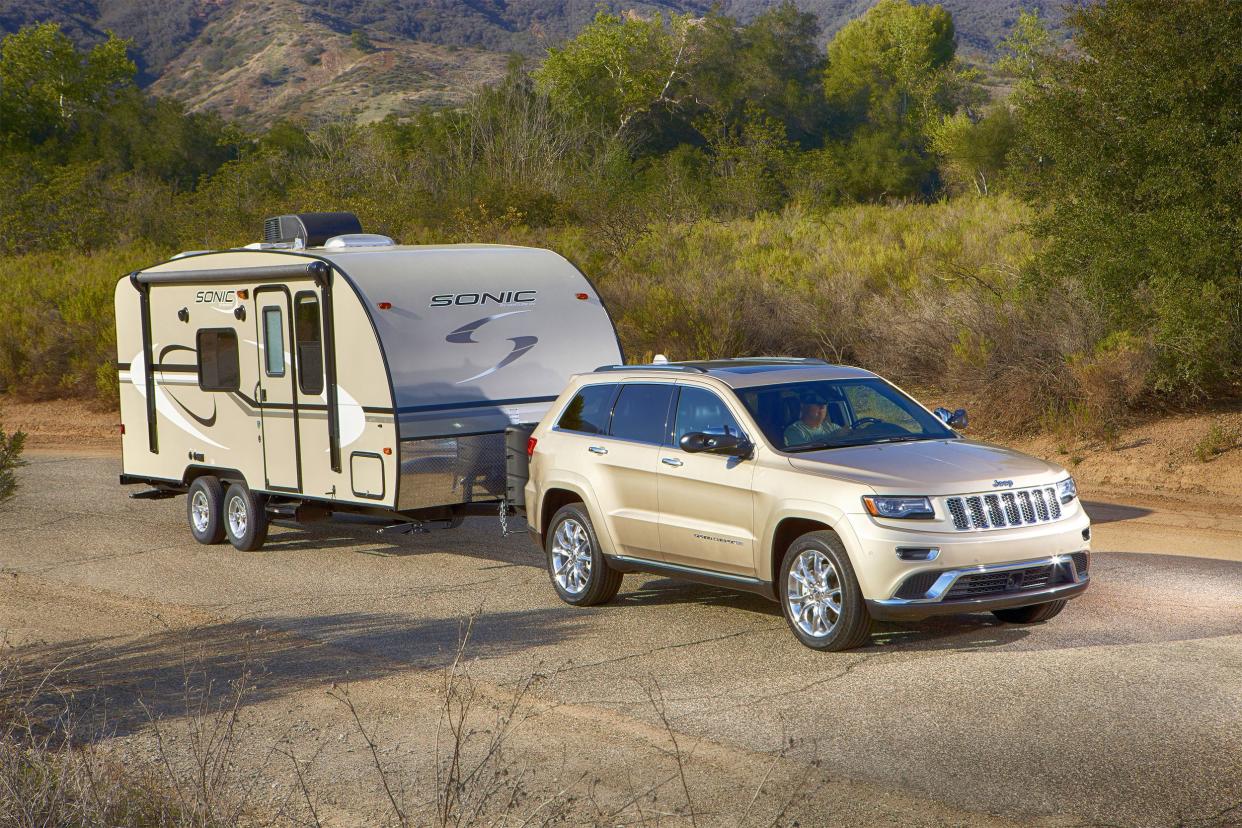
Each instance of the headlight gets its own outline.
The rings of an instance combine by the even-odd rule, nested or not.
[[[914,496],[864,496],[862,499],[868,511],[872,516],[888,518],[913,519],[934,519],[934,511],[929,498]]]
[[[1056,486],[1060,502],[1063,504],[1067,504],[1077,496],[1076,486],[1073,478],[1068,478],[1060,482]]]

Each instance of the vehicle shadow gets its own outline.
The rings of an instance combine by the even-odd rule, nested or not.
[[[919,622],[874,622],[871,640],[859,652],[883,648],[913,651],[936,649],[973,650],[1013,644],[1030,634],[1027,628],[1004,624],[989,613],[977,613],[930,618]],[[731,608],[766,616],[776,621],[784,621],[780,605],[758,595],[655,576],[635,589],[622,591],[612,604],[649,607],[675,605]]]
[[[300,618],[253,619],[166,630],[134,638],[82,638],[62,643],[27,645],[5,654],[17,665],[16,680],[8,675],[0,686],[0,704],[28,698],[27,708],[36,719],[50,723],[69,714],[79,738],[92,739],[130,734],[160,719],[211,715],[234,704],[244,708],[309,689],[328,688],[339,682],[374,679],[402,673],[439,670],[451,664],[470,625],[464,653],[471,659],[501,657],[535,647],[560,644],[577,636],[591,623],[592,609],[566,613],[557,608],[483,614],[470,621],[465,617],[414,619],[401,614],[349,613]]]
[[[1094,524],[1104,524],[1136,519],[1151,514],[1153,510],[1141,507],[1097,501],[1083,501],[1083,506]]]

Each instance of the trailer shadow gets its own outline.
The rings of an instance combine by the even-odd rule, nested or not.
[[[20,647],[7,654],[17,666],[15,680],[9,675],[0,684],[0,708],[22,699],[37,721],[73,721],[77,738],[90,739],[129,735],[157,720],[212,715],[235,704],[243,708],[307,690],[331,688],[335,684],[440,670],[452,664],[469,621],[461,617],[417,620],[400,614],[348,613],[295,619],[286,618],[254,619],[167,630],[132,638],[84,638],[61,643]],[[464,652],[468,660],[493,658],[563,642],[577,635],[592,613],[565,613],[557,609],[485,614],[474,619]]]
[[[519,521],[509,529],[519,533],[507,539],[501,535],[496,522],[486,518],[467,519],[459,528],[450,531],[436,526],[425,532],[407,534],[378,532],[385,522],[351,517],[347,520],[335,520],[311,524],[300,524],[288,521],[273,522],[275,529],[258,555],[342,548],[351,548],[358,554],[395,558],[416,557],[432,554],[452,554],[493,562],[537,568],[544,567],[544,555],[528,539],[523,524]]]

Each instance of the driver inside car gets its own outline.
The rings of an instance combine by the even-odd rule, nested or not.
[[[786,428],[784,434],[785,447],[790,447],[827,440],[830,436],[840,430],[838,426],[827,420],[827,400],[816,391],[807,391],[800,396],[800,417]]]

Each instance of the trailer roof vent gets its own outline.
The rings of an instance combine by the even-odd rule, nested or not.
[[[264,243],[299,243],[306,247],[320,247],[330,238],[339,235],[362,233],[362,228],[357,216],[348,212],[320,212],[283,215],[267,218],[264,223]]]
[[[341,249],[387,247],[394,246],[394,240],[387,236],[376,234],[361,234],[349,234],[334,236],[324,243],[324,247],[328,249]]]

